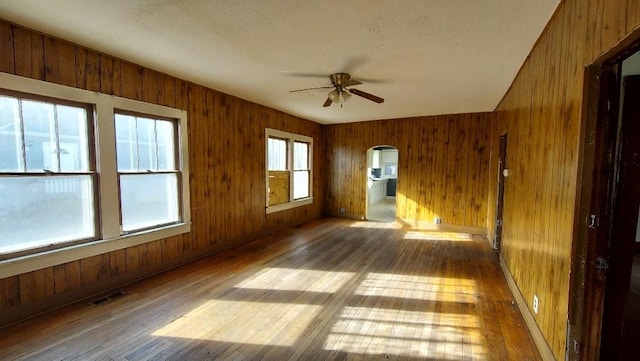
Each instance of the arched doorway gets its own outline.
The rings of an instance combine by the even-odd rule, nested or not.
[[[368,221],[389,222],[395,222],[396,218],[396,201],[398,170],[398,149],[389,145],[378,145],[367,150],[367,170],[366,175],[367,179],[366,200],[366,217]]]

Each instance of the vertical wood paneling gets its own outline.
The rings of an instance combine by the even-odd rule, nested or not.
[[[626,24],[627,16],[627,4],[628,0],[608,0],[603,10],[603,23],[602,40],[603,50],[611,47],[621,39],[626,34],[627,28]],[[638,1],[636,0],[629,0],[631,1]]]
[[[44,37],[41,35],[22,28],[13,28],[15,58],[22,60],[15,63],[15,73],[18,75],[44,80],[45,76],[44,41]]]
[[[14,47],[13,30],[11,25],[5,22],[0,22],[0,72],[14,73],[15,69],[14,63],[15,59],[14,52]]]
[[[94,256],[80,260],[81,282],[81,287],[94,286],[98,282],[106,278],[110,275],[110,267],[108,254]]]
[[[626,33],[630,32],[636,28],[637,28],[640,23],[640,4],[636,1],[629,0],[627,4],[627,13],[626,26],[627,24]]]
[[[132,99],[139,100],[143,99],[142,91],[143,83],[143,79],[142,75],[143,71],[142,67],[122,60],[121,65],[121,70],[122,92],[121,96]]]
[[[564,358],[566,338],[566,326],[576,187],[584,66],[599,58],[634,29],[638,27],[640,2],[625,0],[571,0],[562,2],[512,84],[511,88],[498,107],[496,121],[491,127],[492,158],[490,167],[488,227],[492,232],[495,225],[495,198],[497,175],[497,148],[499,136],[505,131],[509,133],[508,156],[509,176],[506,181],[502,254],[525,300],[531,305],[534,293],[539,297],[541,306],[535,319],[558,360]]]
[[[126,272],[126,249],[114,251],[109,253],[110,271],[110,276],[112,277]]]
[[[327,170],[330,178],[326,183],[325,210],[332,214],[340,214],[340,208],[345,208],[347,214],[353,217],[360,218],[365,216],[366,178],[366,150],[377,145],[391,145],[399,149],[397,211],[398,216],[408,223],[431,222],[435,216],[441,217],[444,223],[486,228],[486,220],[489,154],[486,128],[493,115],[488,113],[426,117],[334,125],[326,127]]]
[[[73,44],[57,40],[46,36],[44,40],[45,56],[45,80],[51,82],[74,87],[76,86],[76,75],[75,52],[76,48]]]
[[[99,54],[89,50],[81,48],[77,48],[76,51],[76,69],[77,87],[93,91],[100,91],[99,74]]]
[[[2,304],[8,309],[19,306],[21,303],[20,287],[19,276],[14,276],[3,279],[0,284],[2,286],[0,296],[3,296]]]

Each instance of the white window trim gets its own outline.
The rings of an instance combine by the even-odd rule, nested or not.
[[[182,110],[104,94],[4,73],[0,73],[0,88],[21,92],[93,105],[96,117],[96,150],[101,156],[97,158],[96,166],[100,185],[98,192],[100,198],[97,213],[101,221],[101,239],[58,249],[23,256],[0,261],[0,279],[93,256],[110,252],[189,232],[191,227],[188,153],[187,112]],[[164,226],[149,230],[121,236],[119,213],[119,202],[117,182],[116,153],[114,115],[116,109],[129,111],[179,120],[178,132],[179,142],[178,146],[181,177],[181,223]]]
[[[265,206],[267,214],[273,213],[306,205],[313,204],[313,138],[306,136],[274,129],[266,128],[265,131],[265,173],[266,189]],[[290,184],[290,201],[286,203],[270,206],[268,196],[269,192],[268,145],[269,137],[273,137],[287,140],[287,168],[291,174],[289,178]],[[310,172],[309,197],[293,200],[293,145],[294,141],[304,142],[309,144],[309,166]]]

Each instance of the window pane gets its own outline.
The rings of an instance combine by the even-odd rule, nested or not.
[[[55,127],[54,108],[53,104],[33,101],[23,100],[22,105],[27,172],[41,172],[45,169],[55,171],[59,170],[58,164],[57,141],[55,131]]]
[[[309,170],[308,163],[308,144],[301,142],[294,142],[294,170]]]
[[[294,171],[294,175],[293,184],[294,188],[293,191],[294,195],[294,199],[297,199],[309,197],[310,193],[309,192],[309,171]]]
[[[155,121],[152,119],[136,117],[137,129],[138,155],[139,159],[138,170],[157,170],[157,161],[155,129]]]
[[[175,129],[173,122],[169,121],[158,120],[156,123],[157,140],[158,152],[158,170],[176,170],[175,153]]]
[[[287,170],[287,145],[285,140],[274,138],[268,138],[268,170],[272,171],[283,170]]]
[[[41,177],[25,176],[23,177],[0,177],[0,253],[6,253],[76,240],[95,237],[92,181],[90,176],[63,176]]]
[[[9,97],[0,96],[0,172],[19,172],[24,171],[22,156],[22,140],[20,127],[19,108],[19,104],[18,99]]]
[[[87,114],[85,109],[81,108],[58,105],[56,107],[57,113],[60,150],[60,171],[74,171],[76,172],[89,170],[89,156],[87,126]]]
[[[177,174],[138,174],[134,175],[120,175],[120,193],[122,216],[123,230],[128,231],[150,227],[155,225],[171,223],[179,220],[177,176]]]
[[[138,155],[137,146],[136,125],[135,118],[132,116],[117,114],[115,116],[116,146],[117,158],[117,165],[118,171],[138,171]]]

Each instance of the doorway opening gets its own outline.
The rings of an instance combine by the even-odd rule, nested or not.
[[[637,44],[621,51],[615,56],[601,64],[590,66],[587,71],[586,99],[582,167],[579,181],[580,189],[578,214],[576,220],[576,242],[574,247],[569,318],[569,327],[567,359],[640,359],[640,345],[637,341],[640,336],[640,141],[640,53]]]
[[[620,355],[620,359],[640,359],[640,345],[637,341],[640,337],[640,264],[638,220],[640,204],[640,123],[640,51],[619,64],[621,82],[618,125],[613,149],[615,153],[611,197],[613,201],[610,238],[608,242],[608,259],[605,258],[608,268],[604,301],[600,358],[611,356]]]
[[[506,132],[500,136],[499,154],[498,165],[499,165],[498,172],[498,186],[496,200],[496,215],[495,230],[494,249],[499,251],[501,250],[503,221],[504,199],[505,178],[506,178],[508,170],[507,165],[507,141],[508,137]]]
[[[366,220],[373,221],[392,223],[396,221],[396,200],[398,176],[398,152],[397,148],[387,145],[378,145],[367,150],[367,170],[366,175],[367,179],[366,200]]]

